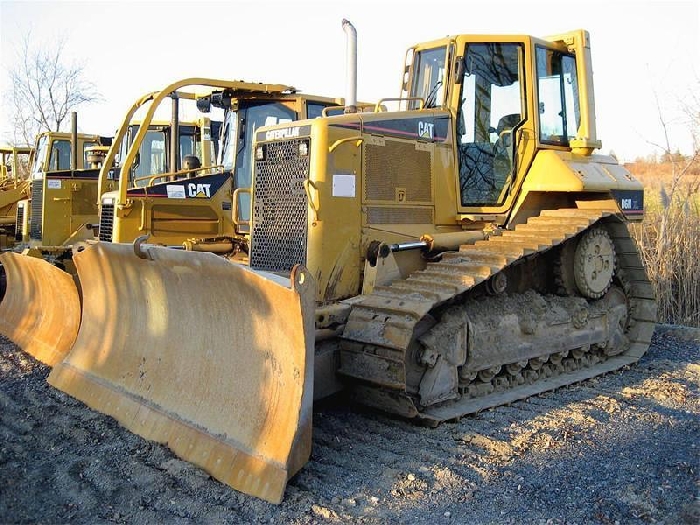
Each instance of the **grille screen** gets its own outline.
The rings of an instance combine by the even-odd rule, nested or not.
[[[114,205],[102,203],[102,207],[100,216],[99,235],[99,241],[112,242],[112,237],[114,214]]]
[[[399,208],[383,207],[368,207],[367,212],[367,224],[433,224],[433,209],[430,207],[403,207]]]
[[[431,155],[430,151],[416,150],[415,143],[386,140],[384,146],[368,144],[365,148],[365,199],[369,201],[385,201],[396,202],[398,190],[405,190],[405,202],[431,204],[433,199],[432,190]]]
[[[31,186],[31,206],[30,229],[30,238],[34,240],[42,240],[42,222],[43,200],[43,180],[40,179],[32,181]]]
[[[22,229],[24,218],[24,206],[18,206],[16,210],[15,234],[15,241],[21,241],[23,236],[22,233]]]
[[[250,260],[250,266],[254,269],[276,272],[289,272],[295,264],[306,264],[307,226],[307,197],[303,182],[309,177],[309,156],[299,157],[299,144],[304,141],[308,143],[308,139],[294,139],[294,140],[274,142],[265,144],[265,160],[255,161],[253,207],[253,223]]]

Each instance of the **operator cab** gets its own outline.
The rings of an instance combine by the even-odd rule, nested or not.
[[[459,36],[416,47],[409,51],[406,68],[405,89],[409,109],[434,108],[453,111],[457,115],[454,133],[456,164],[459,173],[458,182],[459,208],[461,212],[476,211],[502,212],[507,209],[536,149],[572,149],[580,131],[582,102],[579,97],[576,57],[559,42],[542,41],[528,36],[498,37],[490,41],[477,41],[478,36]],[[527,86],[526,74],[534,70],[537,76],[535,90]],[[531,100],[528,93],[534,93],[538,100]]]
[[[170,145],[172,138],[172,128],[170,124],[155,125],[151,124],[140,146],[129,175],[129,187],[136,187],[141,188],[151,185],[155,182],[164,182],[157,176],[178,171],[170,168]],[[191,124],[180,123],[178,127],[179,141],[179,163],[183,168],[185,159],[196,156],[202,167],[202,158],[217,158],[218,152],[218,145],[216,141],[208,141],[208,146],[202,139],[202,130],[203,126]],[[139,130],[140,124],[131,124],[120,146],[119,159],[124,159]],[[222,122],[212,121],[209,124],[213,136],[217,136]],[[203,155],[202,147],[207,147],[211,149],[207,155]]]
[[[295,108],[296,101],[291,98],[287,100],[265,100],[240,98],[235,109],[226,111],[221,134],[221,163],[225,170],[233,173],[233,186],[236,191],[235,209],[237,213],[236,223],[238,233],[249,233],[250,228],[251,210],[252,158],[253,146],[256,130],[261,127],[289,123],[304,118]],[[328,115],[342,114],[343,108],[337,106],[335,102],[323,102],[308,100],[305,105],[306,118],[311,119],[321,117],[325,108]]]

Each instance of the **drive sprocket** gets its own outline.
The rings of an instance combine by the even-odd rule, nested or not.
[[[574,255],[573,266],[574,280],[579,291],[583,296],[592,299],[601,298],[607,292],[611,285],[616,266],[616,256],[613,242],[607,230],[602,225],[586,231],[578,242]]]

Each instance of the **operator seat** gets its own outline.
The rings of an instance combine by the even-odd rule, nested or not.
[[[183,170],[190,170],[186,175],[187,178],[191,178],[197,175],[197,169],[201,168],[201,162],[196,155],[186,155],[183,159],[182,166]]]
[[[503,189],[513,169],[513,139],[511,131],[520,122],[522,118],[519,113],[505,115],[500,118],[497,125],[496,130],[498,137],[494,145],[494,181],[495,191],[493,197],[494,201],[500,200]]]
[[[509,114],[501,117],[496,128],[496,132],[498,137],[496,144],[497,146],[501,141],[504,147],[509,148],[512,146],[512,137],[510,132],[521,120],[521,115],[518,113],[514,114]]]

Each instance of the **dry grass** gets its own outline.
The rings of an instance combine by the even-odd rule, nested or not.
[[[659,321],[700,327],[700,166],[696,157],[693,162],[684,161],[656,163],[639,161],[625,166],[645,184],[645,201],[646,211],[644,223],[632,228],[657,297]]]

